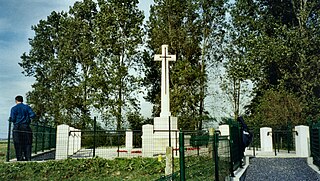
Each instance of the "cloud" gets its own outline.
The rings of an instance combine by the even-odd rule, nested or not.
[[[20,58],[23,52],[28,52],[30,48],[28,38],[32,38],[33,34],[30,27],[37,24],[41,19],[45,19],[53,11],[68,11],[69,7],[74,4],[75,0],[60,0],[56,1],[46,0],[0,0],[0,67],[0,120],[3,124],[0,125],[0,138],[6,137],[7,135],[8,120],[10,109],[14,104],[14,97],[19,94],[25,96],[26,93],[31,90],[31,86],[35,79],[26,77],[22,73],[22,68],[17,64],[21,61]]]

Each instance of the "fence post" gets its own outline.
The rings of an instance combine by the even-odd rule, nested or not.
[[[49,150],[51,150],[52,146],[51,140],[52,138],[51,133],[52,135],[52,128],[51,127],[47,128],[49,129]]]
[[[93,157],[95,157],[96,149],[96,117],[94,117],[94,134],[93,147]]]
[[[219,162],[218,158],[219,160],[218,154],[219,138],[219,134],[220,133],[216,132],[214,134],[213,146],[214,148],[213,155],[214,153],[213,159],[214,157],[215,169],[215,181],[219,181]]]
[[[230,154],[230,169],[229,167],[231,177],[235,177],[233,170],[233,165],[234,161],[233,154],[233,138],[232,140],[231,135],[229,140]]]
[[[180,158],[180,181],[185,181],[185,164],[184,149],[184,132],[183,134],[182,130],[180,130],[179,135],[179,150],[180,156],[179,154]]]
[[[35,126],[36,126],[35,140],[35,154],[37,154],[37,151],[38,147],[37,149],[38,144],[37,146],[38,142],[38,129],[39,125],[38,127],[38,121]]]
[[[42,128],[42,152],[44,152],[45,142],[45,135],[46,137],[45,132],[45,125],[43,125]]]
[[[120,150],[120,133],[117,129],[116,134],[117,132],[117,155],[119,158]]]
[[[8,136],[7,151],[6,161],[9,162],[10,158],[10,149],[11,135],[11,128],[12,122],[10,121],[10,117],[9,120],[9,125]]]

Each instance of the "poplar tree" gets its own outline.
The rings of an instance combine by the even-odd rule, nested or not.
[[[142,43],[143,32],[142,27],[144,16],[141,10],[138,9],[138,0],[109,0],[107,1],[99,0],[98,3],[100,9],[95,20],[96,26],[96,46],[98,53],[97,59],[98,63],[97,68],[101,76],[98,80],[102,80],[102,84],[99,84],[96,91],[101,94],[98,96],[105,97],[99,100],[100,105],[96,104],[99,109],[103,111],[104,120],[108,120],[107,125],[114,125],[112,121],[115,121],[117,130],[121,130],[127,113],[139,111],[139,103],[137,97],[138,91],[141,85],[139,84],[140,80],[138,71],[140,65],[139,48]]]
[[[92,126],[91,116],[98,111],[108,127],[122,129],[127,114],[131,115],[131,111],[137,114],[139,108],[136,94],[139,89],[139,76],[135,73],[139,67],[139,47],[142,42],[143,33],[142,29],[143,13],[137,8],[138,0],[124,0],[120,1],[112,0],[100,0],[96,3],[91,0],[85,0],[81,2],[77,2],[70,8],[69,12],[53,13],[45,20],[40,20],[39,24],[32,27],[35,33],[34,37],[29,41],[31,48],[30,52],[22,54],[20,66],[24,69],[24,75],[36,77],[32,92],[28,93],[28,99],[42,119],[46,118],[54,124],[65,123],[80,128],[87,128]]]
[[[215,30],[211,30],[219,25],[220,21],[214,22],[224,16],[224,1],[199,1],[189,0],[185,1],[171,0],[155,0],[150,12],[150,17],[147,26],[148,40],[147,42],[149,51],[145,53],[145,57],[144,61],[146,69],[145,85],[149,88],[146,99],[155,105],[153,111],[154,116],[158,116],[160,111],[160,65],[153,61],[153,55],[159,53],[162,44],[169,44],[169,50],[171,54],[176,54],[177,58],[176,62],[170,62],[170,80],[171,97],[170,99],[172,115],[179,117],[178,124],[180,128],[191,129],[202,129],[202,120],[208,117],[208,113],[204,108],[204,101],[206,96],[207,78],[207,73],[206,66],[209,62],[209,59],[212,47],[212,40]]]

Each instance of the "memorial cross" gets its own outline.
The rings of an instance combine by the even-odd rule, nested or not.
[[[168,52],[168,45],[162,45],[162,54],[155,55],[154,58],[155,61],[162,61],[162,65],[161,72],[162,70],[161,81],[161,110],[160,117],[166,117],[171,116],[170,107],[169,87],[169,62],[167,61],[175,61],[176,59],[176,55],[169,55]]]

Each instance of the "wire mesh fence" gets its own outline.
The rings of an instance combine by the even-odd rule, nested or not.
[[[209,133],[206,131],[184,131],[184,149],[185,179],[188,180],[201,180],[214,179],[214,151],[214,140],[209,138]]]
[[[69,140],[68,153],[68,157],[75,158],[85,158],[96,157],[96,156],[104,158],[109,158],[107,159],[118,157],[130,157],[141,156],[142,153],[141,148],[142,141],[141,137],[142,133],[141,130],[136,130],[132,131],[133,135],[132,145],[129,148],[126,144],[126,131],[124,130],[79,130],[71,130],[69,133]],[[77,144],[81,144],[78,147]]]
[[[19,125],[13,125],[10,121],[9,125],[7,146],[6,161],[8,162],[15,159],[19,161],[28,160],[32,159],[38,155],[43,154],[46,152],[51,151],[55,148],[56,144],[56,129],[52,127],[47,126],[38,124],[32,124],[23,126]],[[25,127],[28,129],[20,129],[17,127]]]

